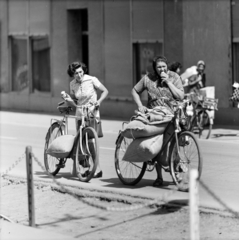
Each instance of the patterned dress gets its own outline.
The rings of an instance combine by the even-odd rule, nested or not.
[[[148,94],[148,100],[147,107],[151,109],[157,106],[162,106],[167,107],[170,112],[174,112],[171,106],[170,101],[171,100],[175,99],[171,91],[166,83],[162,84],[160,79],[159,78],[156,74],[149,73],[144,76],[134,87],[135,91],[140,94],[145,90],[147,90]],[[184,90],[180,76],[176,73],[171,71],[168,71],[169,78],[172,83],[179,89],[183,92],[184,92]],[[159,98],[161,97],[165,97],[169,98],[169,101],[167,101],[163,102],[165,101]]]

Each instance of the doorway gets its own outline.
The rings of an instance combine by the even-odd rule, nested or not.
[[[80,61],[86,64],[89,71],[89,43],[88,38],[89,40],[88,33],[88,10],[86,9],[79,9],[75,10],[68,10],[67,18],[68,32],[68,60],[69,64],[74,61]]]

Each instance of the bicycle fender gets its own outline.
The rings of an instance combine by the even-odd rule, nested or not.
[[[119,133],[117,138],[115,142],[116,146],[117,145],[121,136],[121,130],[119,130]]]
[[[59,120],[55,119],[54,118],[55,122],[53,122],[49,128],[45,137],[45,141],[46,140],[48,135],[51,128],[54,124],[59,124],[61,128],[64,128],[61,130],[65,131],[64,127],[65,129],[65,125],[64,122],[63,122]]]

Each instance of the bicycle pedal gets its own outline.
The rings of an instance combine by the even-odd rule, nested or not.
[[[193,129],[193,133],[198,134],[199,133],[199,129]]]

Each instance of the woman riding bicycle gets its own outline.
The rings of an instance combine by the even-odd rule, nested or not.
[[[204,61],[200,60],[197,64],[197,73],[193,75],[188,78],[189,92],[189,93],[194,94],[192,98],[192,105],[194,109],[194,111],[199,107],[201,107],[203,99],[203,96],[201,92],[200,93],[200,89],[205,87],[206,85],[206,75],[204,71],[206,66]],[[202,126],[200,126],[198,127],[202,129]],[[201,118],[201,120],[200,123],[202,120]]]
[[[204,73],[205,69],[206,66],[204,61],[200,60],[197,64],[197,73],[189,77],[188,81],[189,87],[189,92],[193,92],[199,95],[200,94],[199,91],[200,89],[205,87],[206,85],[206,74]]]
[[[76,116],[81,116],[82,114],[81,109],[76,106],[87,105],[89,105],[88,104],[92,106],[92,108],[99,107],[108,94],[108,90],[106,88],[96,77],[92,76],[86,74],[87,70],[87,66],[83,63],[79,62],[72,62],[68,67],[68,68],[67,72],[69,76],[74,78],[70,83],[70,96],[66,97],[65,100],[72,106],[76,107],[76,111]],[[101,169],[99,164],[98,164],[95,176],[94,175],[95,178],[102,177],[103,173]],[[100,90],[101,92],[100,98],[97,101],[97,90]],[[76,122],[77,131],[81,123],[79,119]]]
[[[136,84],[132,90],[132,95],[134,100],[137,105],[140,112],[145,113],[147,110],[147,108],[152,109],[157,106],[165,106],[173,113],[173,109],[170,103],[170,99],[183,100],[184,96],[184,91],[181,78],[177,73],[168,70],[168,62],[165,56],[158,56],[153,59],[152,65],[154,72],[147,74]],[[162,168],[160,164],[156,164],[157,178],[152,186],[158,187],[163,185]],[[140,99],[140,95],[145,89],[148,94],[148,100],[147,107],[143,105]],[[164,102],[161,98],[166,97],[169,101]]]

